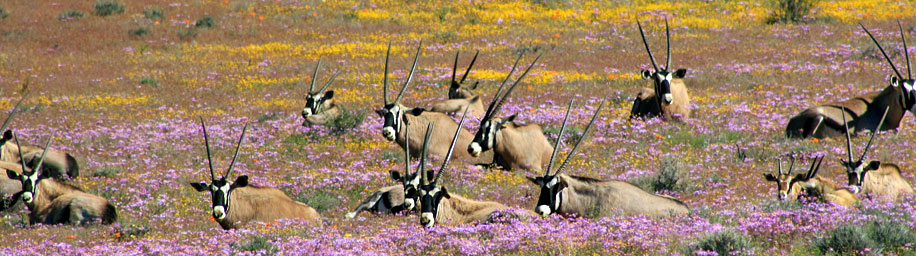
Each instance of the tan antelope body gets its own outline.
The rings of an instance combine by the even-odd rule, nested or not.
[[[8,125],[16,113],[18,108],[27,96],[25,93],[14,107],[0,128],[3,134],[0,138],[0,161],[12,163],[20,163],[24,157],[26,163],[34,165],[39,156],[45,151],[40,148],[28,146],[23,147],[10,141],[13,137],[11,130],[7,130]],[[44,170],[39,171],[45,175],[49,175],[56,178],[74,178],[79,176],[79,167],[74,157],[67,153],[56,150],[50,150],[46,155],[45,163],[43,166]]]
[[[914,81],[911,74],[908,54],[904,51],[907,62],[908,79],[904,79],[900,72],[896,68],[879,43],[864,26],[860,25],[863,30],[867,33],[883,55],[894,71],[896,75],[891,77],[891,84],[880,91],[869,93],[843,101],[830,103],[809,108],[789,120],[786,129],[786,136],[790,138],[825,138],[839,136],[850,133],[857,133],[868,130],[875,131],[893,130],[898,128],[907,110],[914,113],[916,102],[916,92],[914,92]],[[886,111],[887,122],[882,126],[876,125]],[[903,37],[903,31],[901,26],[901,37]],[[904,36],[904,48],[906,45],[906,41]]]
[[[456,76],[458,60],[460,54],[460,50],[456,55],[447,100],[441,102],[435,103],[430,107],[430,111],[445,113],[463,113],[466,109],[471,116],[479,118],[484,114],[484,109],[481,101],[479,95],[471,90],[475,90],[480,83],[476,81],[473,85],[466,87],[463,84],[475,62],[479,54],[479,50],[475,54],[472,60],[464,74],[460,80],[456,80]]]
[[[862,154],[857,160],[853,160],[853,152],[850,135],[846,132],[846,145],[847,159],[841,159],[841,165],[845,167],[849,183],[855,193],[863,192],[878,196],[883,199],[895,201],[900,194],[914,193],[912,186],[900,175],[901,169],[898,165],[891,163],[883,163],[879,161],[867,161],[866,157],[872,144],[879,133],[877,128],[882,126],[889,113],[891,108],[887,106],[878,124],[873,127],[874,131],[868,142],[862,152]],[[848,130],[848,126],[843,128]]]
[[[807,181],[799,181],[799,187],[803,189],[807,195],[817,198],[822,202],[828,202],[845,206],[855,206],[860,200],[850,191],[840,187],[836,184],[826,179],[819,176],[815,176]]]
[[[14,207],[20,205],[16,193],[22,191],[22,187],[19,181],[10,179],[7,175],[0,175],[0,212],[1,212]],[[8,170],[21,174],[22,170],[21,165],[2,161],[0,161],[0,168],[4,173]]]
[[[642,77],[648,80],[649,88],[642,88],[635,98],[631,109],[630,118],[643,118],[660,117],[664,120],[680,120],[684,118],[689,118],[691,114],[690,105],[690,100],[686,85],[683,80],[686,75],[687,69],[677,69],[671,73],[671,55],[670,32],[668,28],[668,22],[665,18],[667,47],[667,55],[666,64],[663,69],[659,67],[652,53],[640,23],[637,21],[638,28],[654,70],[645,70],[641,71]]]
[[[225,174],[220,178],[216,178],[212,163],[206,126],[202,117],[201,119],[211,176],[212,180],[210,184],[202,182],[193,182],[189,184],[199,192],[209,191],[211,195],[212,209],[212,215],[223,229],[233,229],[243,226],[252,221],[271,222],[280,219],[299,219],[307,221],[314,225],[320,225],[320,215],[312,208],[305,204],[292,199],[279,189],[249,185],[247,175],[240,176],[233,182],[228,181],[239,153],[248,126],[247,122],[244,127],[231,163]]]
[[[313,74],[310,87],[306,97],[306,104],[301,113],[304,120],[302,126],[319,125],[324,125],[337,119],[340,115],[340,108],[334,103],[334,90],[326,91],[326,90],[340,73],[340,70],[336,71],[323,87],[316,91],[315,90],[315,85],[318,73],[321,63],[320,57]]]
[[[803,174],[792,175],[794,168],[794,156],[787,172],[783,172],[781,164],[777,158],[778,172],[776,176],[768,173],[764,175],[766,180],[777,183],[778,200],[784,200],[793,196],[805,196],[818,199],[821,202],[828,202],[840,205],[848,206],[852,206],[858,203],[859,199],[850,191],[841,187],[829,180],[818,175],[817,172],[824,157],[816,158],[812,161],[811,166],[807,172]]]
[[[497,210],[509,209],[510,207],[496,202],[488,201],[478,201],[466,198],[450,192],[447,197],[441,199],[438,204],[436,219],[435,223],[455,225],[467,224],[479,221],[487,221],[490,215]]]

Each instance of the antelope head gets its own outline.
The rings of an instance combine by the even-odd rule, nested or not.
[[[853,153],[849,131],[845,116],[844,114],[843,116],[846,127],[847,160],[840,159],[841,163],[846,169],[849,183],[852,187],[852,192],[859,193],[866,174],[870,171],[877,170],[880,166],[880,161],[871,161],[866,164],[866,156],[886,117],[889,111],[890,107],[887,107],[877,127],[873,131],[872,135],[858,160],[853,160]]]
[[[538,201],[536,205],[535,212],[545,217],[559,210],[563,202],[561,192],[567,188],[567,184],[558,177],[571,158],[574,156],[580,144],[584,141],[589,131],[592,127],[606,100],[602,100],[584,131],[580,139],[571,150],[562,164],[558,167],[553,175],[550,174],[556,155],[559,150],[562,137],[567,125],[571,108],[573,104],[573,99],[569,103],[568,108],[555,143],[553,152],[544,175],[539,177],[528,177],[529,180],[540,186],[540,191]]]
[[[246,123],[244,127],[232,160],[225,174],[220,178],[216,177],[212,163],[212,159],[210,151],[208,135],[203,118],[201,118],[201,124],[203,129],[210,173],[211,175],[211,184],[203,182],[189,184],[199,192],[209,191],[212,198],[212,216],[217,220],[222,220],[226,218],[230,210],[230,195],[234,189],[248,186],[248,175],[239,176],[233,183],[228,180],[235,164],[244,138],[247,130],[248,124]]]
[[[489,150],[493,148],[496,140],[496,135],[503,126],[507,123],[514,121],[516,114],[504,119],[495,117],[503,104],[520,82],[529,72],[535,65],[541,56],[540,54],[518,79],[509,88],[504,95],[500,95],[506,83],[516,69],[519,62],[523,55],[520,54],[509,73],[500,86],[489,105],[484,117],[481,119],[480,124],[472,142],[467,146],[468,153],[477,158],[481,153]]]
[[[637,21],[638,28],[654,69],[655,70],[642,70],[641,74],[644,79],[651,79],[654,83],[654,89],[657,97],[661,99],[659,103],[665,105],[672,104],[674,100],[674,96],[671,92],[670,85],[674,78],[684,78],[687,71],[686,69],[678,69],[672,72],[671,71],[671,66],[670,33],[667,20],[665,18],[667,46],[667,53],[666,64],[663,69],[659,67],[652,53],[639,21]]]
[[[402,184],[405,196],[404,197],[404,204],[407,210],[414,210],[419,199],[419,193],[417,188],[420,184],[420,177],[419,172],[413,173],[410,172],[410,160],[409,143],[410,139],[409,134],[409,129],[406,127],[402,127],[405,134],[405,143],[404,147],[405,155],[405,172],[403,175],[399,172],[395,170],[389,170],[392,179]]]
[[[30,169],[27,166],[24,158],[20,158],[21,165],[23,170],[21,174],[15,172],[11,170],[7,170],[7,177],[12,180],[17,180],[20,182],[22,190],[16,194],[13,195],[14,201],[18,198],[20,198],[27,204],[31,204],[37,195],[39,182],[43,179],[50,178],[46,175],[40,175],[41,167],[46,154],[50,149],[49,147],[53,139],[49,138],[36,166]],[[21,146],[18,139],[13,135],[17,145],[21,153]]]
[[[412,79],[414,72],[416,68],[422,47],[422,41],[418,46],[414,62],[411,68],[408,76],[394,102],[389,102],[388,95],[388,68],[391,46],[389,41],[385,62],[383,84],[383,90],[384,106],[380,109],[376,110],[377,114],[384,119],[383,121],[382,134],[388,141],[394,141],[397,137],[397,132],[401,130],[401,125],[404,113],[413,113],[417,115],[423,110],[421,109],[409,109],[400,104],[402,98],[407,87]]]
[[[340,70],[336,71],[328,81],[320,89],[316,91],[315,88],[318,73],[321,63],[321,59],[319,58],[312,77],[309,90],[306,97],[306,104],[301,113],[303,118],[320,113],[325,102],[333,99],[334,94],[334,90],[326,91],[336,77],[340,74]]]
[[[911,70],[910,61],[908,54],[905,35],[899,20],[898,22],[898,26],[903,44],[903,51],[905,56],[907,69],[907,76],[905,79],[898,70],[892,61],[872,34],[860,22],[859,25],[865,31],[880,51],[894,71],[895,75],[892,75],[890,83],[891,86],[899,89],[902,95],[903,104],[904,109],[916,114],[916,80],[913,79]]]
[[[787,172],[784,172],[782,166],[781,161],[777,159],[778,172],[775,176],[769,173],[764,174],[766,180],[772,182],[777,182],[778,198],[780,200],[785,200],[788,196],[792,189],[794,184],[799,180],[806,179],[806,175],[800,174],[793,176],[792,173],[794,169],[795,158],[792,155],[790,164]]]
[[[449,87],[448,96],[449,99],[454,99],[471,98],[477,95],[472,90],[476,89],[480,81],[474,83],[470,86],[464,87],[463,84],[465,81],[478,56],[479,51],[476,52],[472,60],[467,69],[460,80],[456,80],[456,75],[458,60],[460,53],[460,51],[456,53],[455,61],[453,67],[453,71],[451,79],[451,83]]]
[[[420,224],[425,227],[430,227],[434,226],[438,215],[438,209],[443,198],[451,198],[446,188],[439,183],[442,174],[447,168],[458,139],[462,126],[467,114],[467,109],[465,109],[456,131],[445,159],[441,167],[434,177],[432,181],[428,180],[434,171],[428,172],[424,170],[427,157],[428,144],[434,129],[435,123],[430,123],[427,128],[418,172],[421,174],[420,184],[418,188],[421,209],[420,214]]]

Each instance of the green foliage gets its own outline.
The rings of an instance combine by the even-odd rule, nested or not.
[[[267,238],[261,235],[253,235],[247,240],[242,242],[238,248],[242,251],[249,252],[258,252],[262,253],[266,255],[271,255],[275,254],[277,249],[275,247]]]
[[[125,9],[125,6],[119,2],[107,0],[99,0],[94,4],[95,15],[104,17],[107,16],[123,13]]]
[[[831,252],[843,254],[862,254],[867,248],[873,251],[878,248],[877,244],[867,236],[866,231],[862,229],[859,225],[848,224],[840,226],[814,241],[814,246],[823,253]]]
[[[333,135],[339,135],[347,133],[359,127],[364,121],[366,117],[365,113],[357,111],[352,111],[346,108],[347,107],[340,106],[340,115],[335,119],[326,125],[330,128]]]
[[[884,252],[888,252],[912,250],[916,247],[916,238],[912,229],[910,229],[906,224],[899,222],[883,221],[879,222],[878,221],[870,223],[867,227],[867,236],[878,245],[882,247]]]
[[[434,14],[440,22],[445,22],[449,12],[451,12],[452,11],[448,8],[440,8],[435,11]]]
[[[67,11],[61,12],[58,16],[58,20],[63,20],[76,19],[81,18],[85,16],[85,14],[79,11],[73,10],[69,10]]]
[[[164,12],[161,8],[157,7],[152,7],[154,8],[145,9],[144,12],[144,16],[146,19],[155,20],[162,20],[165,16]]]
[[[324,191],[318,191],[307,197],[303,198],[297,198],[297,201],[301,201],[312,207],[321,214],[329,210],[333,209],[337,207],[341,204],[341,201],[336,194],[331,193]]]
[[[4,19],[8,18],[9,14],[9,13],[4,7],[0,7],[0,19]]]
[[[195,22],[195,27],[209,28],[213,27],[215,24],[215,20],[212,16],[208,15],[204,17],[199,19]]]
[[[196,37],[198,34],[196,29],[194,28],[191,28],[187,29],[180,29],[178,32],[178,36],[181,38],[187,38]]]
[[[148,224],[122,224],[116,228],[114,236],[118,242],[129,241],[144,237],[152,230]]]
[[[660,164],[659,171],[655,173],[655,175],[640,177],[630,181],[632,183],[649,192],[666,191],[686,191],[689,185],[681,179],[685,172],[682,167],[681,169],[682,164],[679,160],[672,158],[664,158]]]
[[[690,253],[691,254],[702,252],[714,252],[718,255],[745,255],[751,253],[752,246],[749,237],[739,232],[732,230],[727,230],[709,234],[708,234],[701,238],[696,244],[689,247]]]
[[[767,20],[767,24],[782,23],[796,23],[805,22],[811,19],[807,16],[820,2],[820,0],[770,0],[769,4],[772,11],[771,15]]]
[[[145,85],[150,85],[157,86],[159,82],[155,79],[150,77],[144,77],[140,79],[140,84]]]
[[[106,166],[108,167],[103,167],[98,169],[91,174],[92,177],[104,177],[109,178],[117,176],[117,175],[123,171],[120,167]]]
[[[133,36],[137,36],[137,37],[149,34],[149,30],[145,28],[141,27],[142,28],[132,29],[128,31],[129,35]]]

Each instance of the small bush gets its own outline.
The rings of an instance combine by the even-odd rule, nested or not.
[[[164,12],[161,8],[155,7],[153,8],[145,9],[144,12],[144,16],[146,19],[155,20],[161,20],[165,17]]]
[[[340,108],[340,115],[335,119],[331,122],[328,123],[328,127],[331,128],[331,132],[336,135],[344,134],[359,127],[364,121],[366,117],[365,113],[357,111],[352,111],[342,106]]]
[[[272,255],[272,254],[276,253],[276,249],[274,245],[270,243],[266,237],[259,235],[254,235],[246,241],[242,242],[239,248],[240,250],[248,252],[263,252],[268,255]]]
[[[8,18],[9,14],[9,12],[2,7],[0,7],[0,19],[4,19]]]
[[[679,160],[670,158],[664,158],[660,164],[658,172],[654,175],[641,177],[635,179],[629,182],[640,187],[649,192],[666,191],[685,191],[688,186],[681,179],[684,171],[682,170],[681,165],[682,164]]]
[[[95,171],[90,175],[93,177],[104,177],[108,178],[116,176],[122,171],[122,169],[118,167],[102,167]]]
[[[105,17],[110,15],[123,13],[125,9],[125,6],[118,2],[106,0],[100,0],[94,5],[95,15]]]
[[[866,232],[856,225],[844,225],[838,227],[819,238],[814,242],[814,246],[822,252],[833,252],[843,254],[861,254],[867,249],[878,249],[877,244],[866,236]]]
[[[334,194],[328,192],[322,191],[314,193],[305,200],[298,200],[304,202],[313,208],[320,213],[323,213],[329,210],[337,207],[341,204],[341,200]]]
[[[149,233],[152,230],[146,225],[130,224],[128,225],[122,225],[115,229],[115,237],[118,242],[134,240],[138,238],[141,238]]]
[[[137,36],[137,37],[149,34],[149,33],[148,29],[142,27],[137,29],[132,29],[128,31],[129,35],[133,36]]]
[[[771,0],[771,7],[773,11],[770,18],[767,21],[768,24],[781,23],[796,23],[808,21],[809,17],[807,15],[819,4],[820,0]]]
[[[870,239],[883,248],[885,252],[902,251],[907,249],[912,250],[914,245],[916,245],[916,238],[912,229],[909,228],[906,224],[894,222],[873,222],[867,226],[868,236]]]
[[[157,86],[159,82],[156,79],[148,77],[142,77],[139,83],[143,85],[150,85]]]
[[[215,25],[215,21],[212,17],[208,15],[208,16],[198,19],[195,23],[195,27],[209,28],[213,27]]]
[[[196,30],[197,29],[191,28],[187,29],[180,29],[178,32],[178,36],[181,38],[185,38],[196,37],[198,34]]]
[[[727,230],[705,235],[694,245],[690,246],[690,254],[701,254],[701,252],[714,252],[718,255],[743,255],[750,254],[752,248],[750,238],[743,234],[732,230]]]
[[[65,20],[71,20],[81,18],[85,16],[85,14],[79,11],[73,10],[69,10],[63,12],[58,15],[58,19],[62,21]]]

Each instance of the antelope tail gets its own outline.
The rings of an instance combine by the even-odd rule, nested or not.
[[[111,224],[115,222],[117,220],[118,216],[116,209],[111,203],[108,203],[105,208],[102,218],[102,223],[105,224]]]
[[[372,207],[377,204],[383,195],[383,192],[377,191],[371,195],[353,210],[345,215],[345,218],[350,219],[354,218],[357,215],[363,211]]]
[[[68,153],[67,155],[66,153],[66,171],[68,175],[71,179],[78,177],[80,173],[79,170],[79,166],[76,160],[73,156]]]

